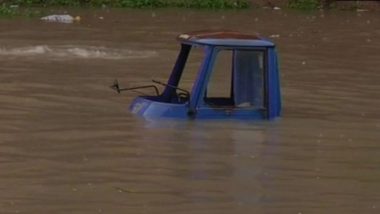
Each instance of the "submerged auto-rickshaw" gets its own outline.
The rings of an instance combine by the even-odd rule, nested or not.
[[[256,35],[243,34],[235,31],[199,31],[181,34],[177,38],[181,45],[180,52],[171,74],[167,83],[153,80],[155,84],[163,85],[165,88],[161,94],[155,85],[151,85],[128,88],[120,88],[117,82],[111,87],[120,92],[124,90],[133,90],[150,87],[154,88],[156,92],[156,96],[138,96],[133,102],[130,107],[131,112],[148,119],[170,118],[197,119],[244,119],[253,120],[272,119],[280,116],[281,112],[281,102],[280,85],[278,63],[275,45],[271,42],[263,38]],[[210,79],[219,57],[224,52],[232,53],[228,56],[230,56],[229,80],[226,86],[230,90],[227,96],[220,97],[215,97],[208,94]],[[205,54],[191,91],[178,87],[190,52],[195,47],[200,47],[204,49]]]

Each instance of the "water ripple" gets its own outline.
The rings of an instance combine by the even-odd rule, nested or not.
[[[112,60],[129,59],[133,59],[148,58],[153,57],[157,55],[157,51],[145,50],[140,50],[122,49],[110,48],[94,46],[81,46],[69,45],[61,46],[39,45],[33,46],[18,47],[8,48],[0,48],[0,56],[4,57],[31,57],[33,58],[38,57],[42,57],[50,59],[73,59],[77,58],[92,59],[107,59]]]

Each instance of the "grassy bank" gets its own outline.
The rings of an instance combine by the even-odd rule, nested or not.
[[[98,7],[103,6],[125,8],[158,8],[169,7],[192,8],[200,8],[221,9],[225,9],[234,8],[238,9],[243,8],[247,8],[249,5],[249,0],[5,0],[1,1],[3,3],[3,7],[7,5],[32,6],[46,7],[51,6],[71,6]]]
[[[321,0],[289,0],[288,3],[288,7],[290,8],[304,10],[314,10],[320,7]]]
[[[35,8],[54,7],[58,6],[81,7],[103,7],[126,8],[167,8],[171,7],[182,8],[193,8],[216,9],[241,9],[249,7],[249,0],[0,0],[0,16],[16,16],[20,15],[25,16],[31,16],[40,14],[42,10],[32,9]]]
[[[19,5],[11,4],[1,4],[0,7],[0,16],[5,17],[24,16],[30,17],[33,16],[38,16],[43,14],[41,10],[33,8],[27,7],[19,7]]]
[[[251,5],[261,6],[274,5],[277,3],[284,7],[301,10],[314,10],[320,8],[321,4],[321,0],[272,0],[265,0],[267,1],[260,0],[261,3],[256,4],[257,0],[0,0],[0,16],[14,16],[21,15],[26,16],[35,15],[41,13],[40,10],[34,9],[32,8],[38,8],[62,6],[77,7],[102,7],[125,8],[168,8],[172,7],[181,8],[192,8],[215,9],[238,9],[247,8]]]

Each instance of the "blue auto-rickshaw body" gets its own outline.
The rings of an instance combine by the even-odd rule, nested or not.
[[[279,72],[277,55],[275,46],[272,42],[255,35],[249,35],[231,31],[198,31],[179,35],[178,39],[181,44],[181,49],[164,91],[159,96],[140,96],[135,99],[130,107],[131,112],[147,119],[171,118],[184,119],[231,119],[254,120],[273,119],[281,115],[281,98]],[[206,97],[208,84],[215,64],[215,59],[220,51],[233,51],[233,62],[231,88],[231,96],[227,98],[210,98]],[[204,48],[205,54],[202,64],[199,70],[191,92],[181,93],[177,93],[185,90],[178,89],[179,82],[190,51],[193,46],[200,46]]]

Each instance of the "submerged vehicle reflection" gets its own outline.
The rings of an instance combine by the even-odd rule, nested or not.
[[[120,88],[116,81],[112,87],[119,93],[124,90],[132,90],[151,87],[155,89],[157,96],[137,96],[130,107],[131,112],[148,119],[163,118],[221,119],[271,119],[281,116],[281,98],[279,74],[276,49],[273,43],[256,35],[250,35],[232,31],[197,31],[188,33],[180,34],[177,38],[181,45],[181,49],[167,84],[153,79],[153,82],[164,86],[164,91],[160,94],[156,86],[151,85],[129,88]],[[228,75],[229,83],[224,86],[230,88],[227,96],[213,96],[208,93],[211,77],[219,58],[223,53],[227,53],[231,62]],[[195,47],[200,47],[206,52],[191,91],[178,87],[179,83],[190,52]]]

